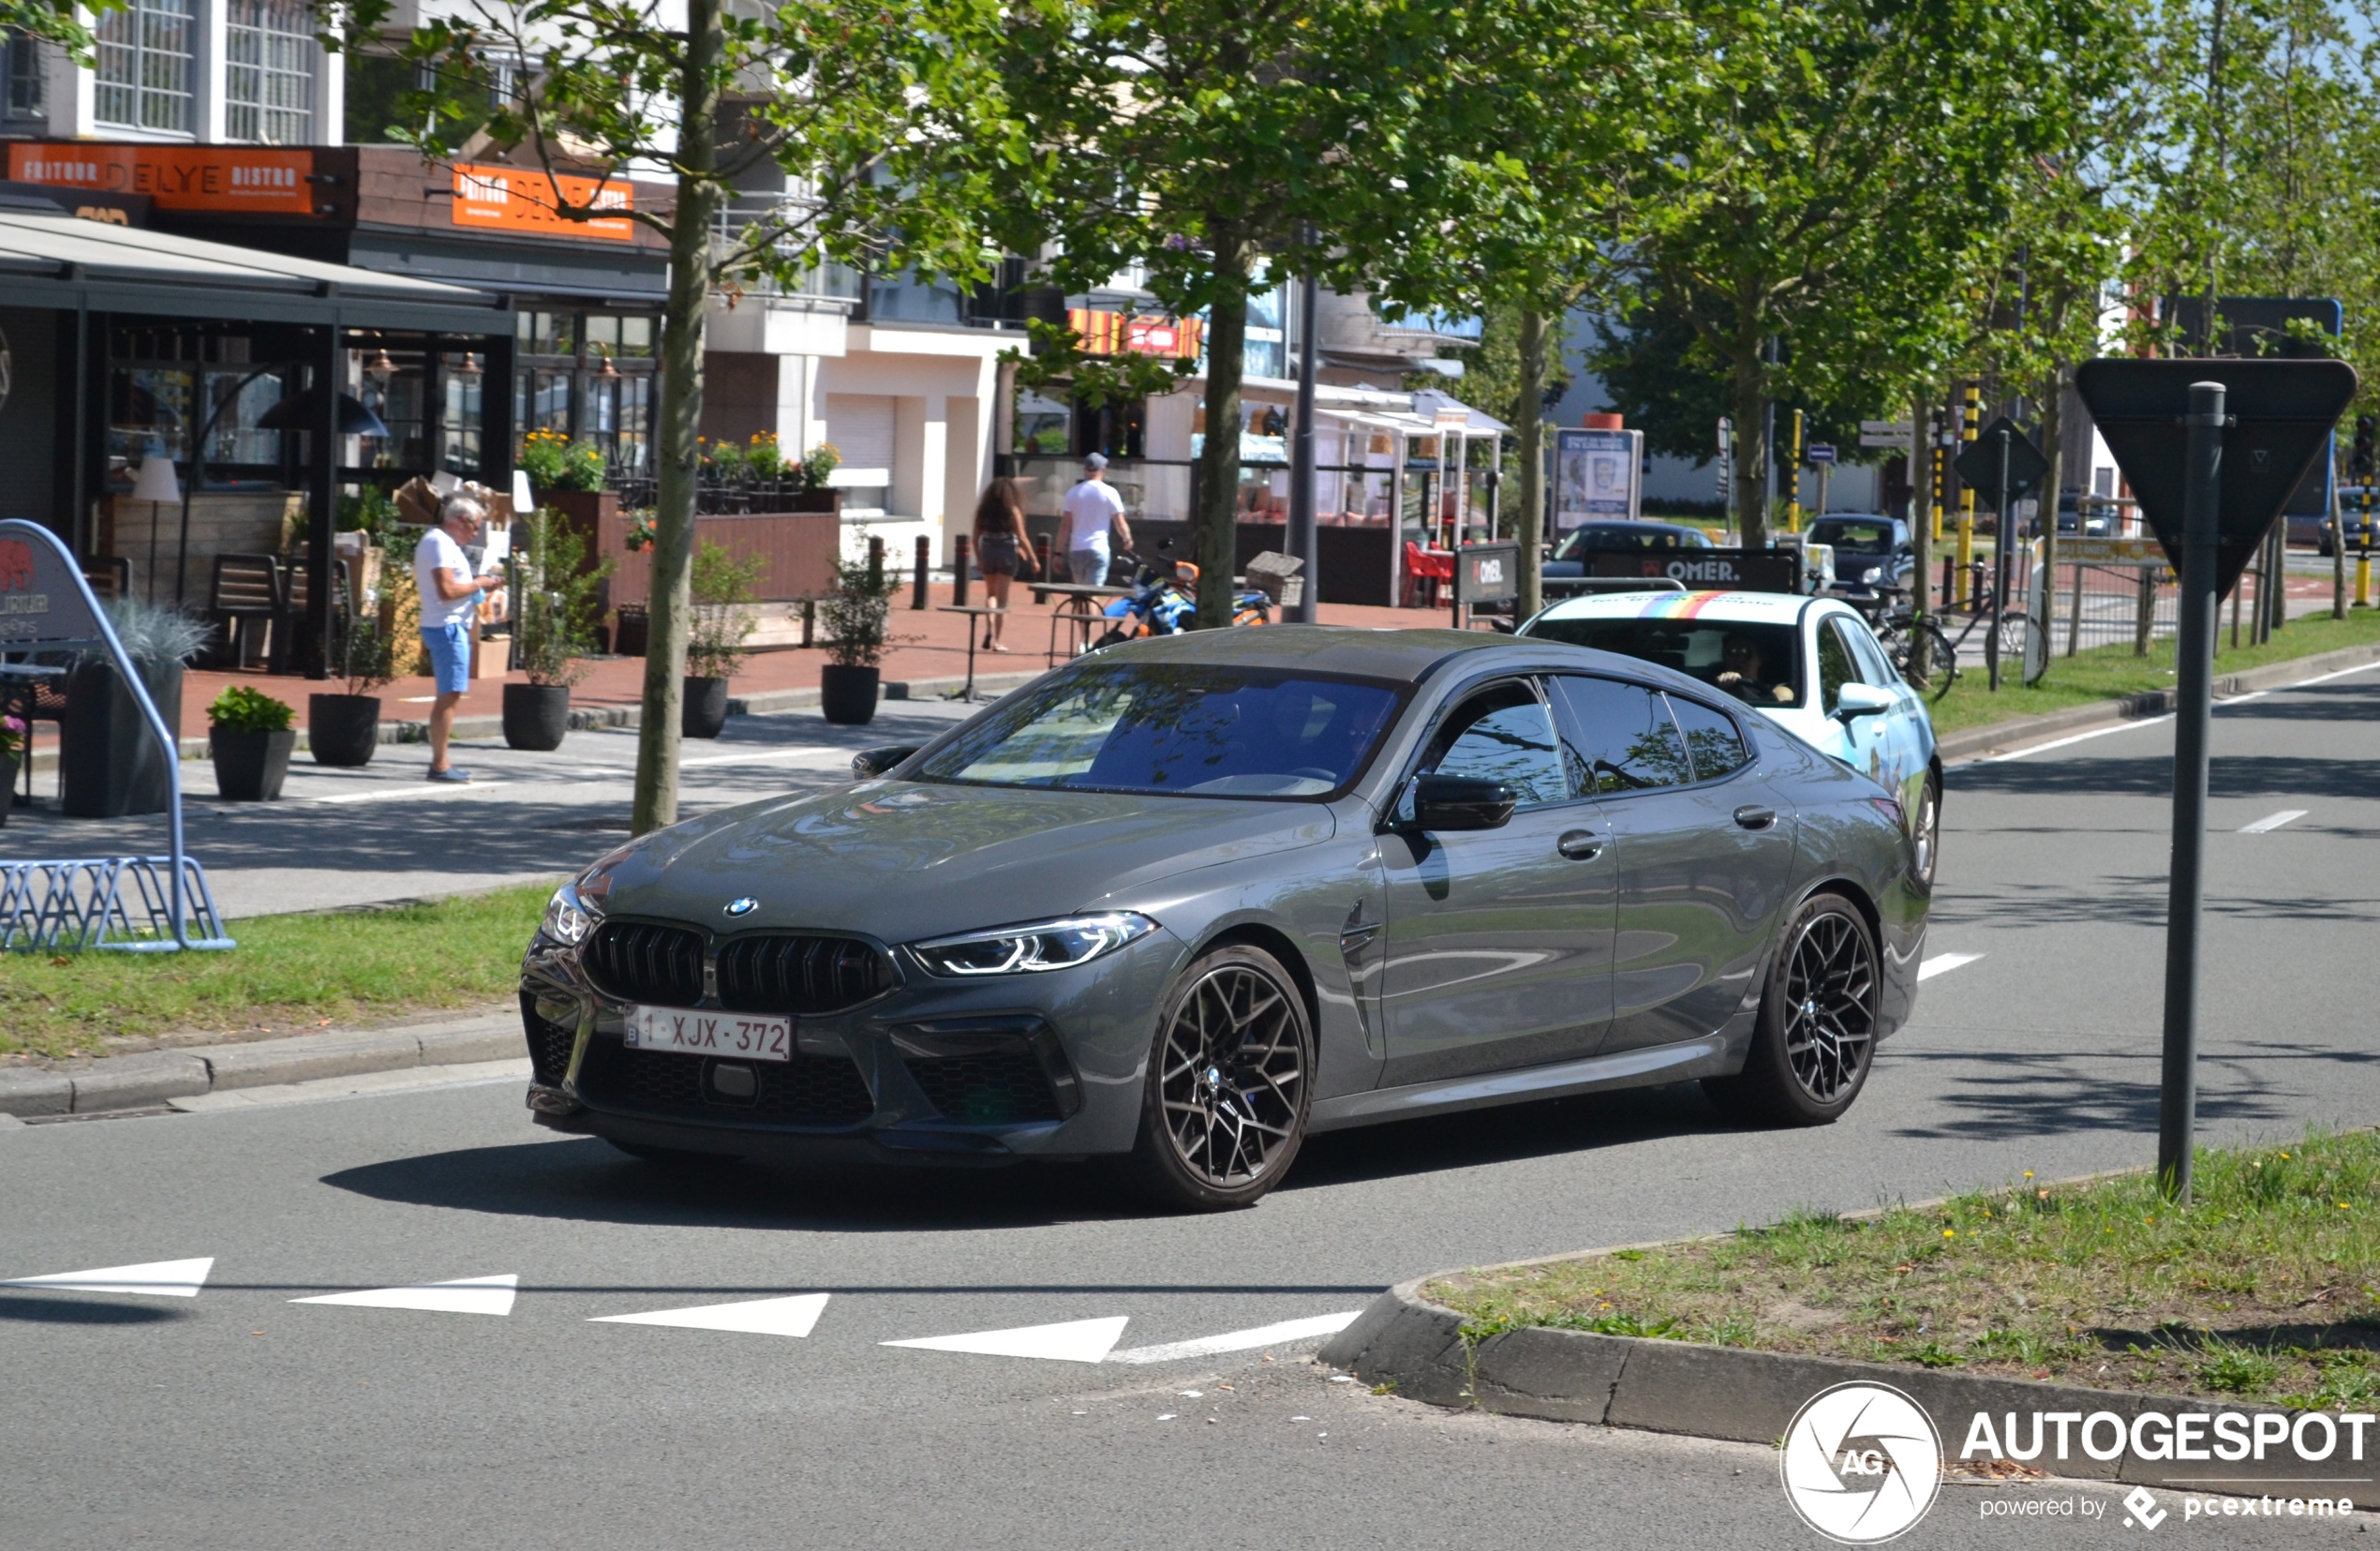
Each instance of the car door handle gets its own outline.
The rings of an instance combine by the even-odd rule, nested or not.
[[[1590,860],[1599,855],[1602,847],[1602,841],[1596,834],[1585,830],[1573,830],[1562,834],[1557,841],[1557,851],[1566,858],[1576,860]]]
[[[1764,829],[1773,826],[1778,816],[1773,809],[1753,805],[1735,808],[1733,817],[1738,826],[1748,829]]]

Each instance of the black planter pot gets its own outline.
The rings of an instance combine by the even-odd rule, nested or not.
[[[878,705],[880,671],[877,667],[830,664],[822,665],[821,689],[821,709],[826,721],[839,724],[858,725],[871,722]]]
[[[77,817],[111,817],[163,812],[169,804],[168,757],[156,747],[135,697],[111,662],[88,662],[73,669],[67,679],[67,704],[61,723],[62,814]],[[184,665],[174,663],[140,663],[142,681],[171,732],[179,730]]]
[[[237,801],[272,801],[279,798],[296,744],[295,729],[274,732],[236,732],[211,726],[210,742],[218,792],[222,799]]]
[[[19,768],[19,758],[13,753],[0,753],[0,827],[6,827],[9,810],[14,806],[14,789]]]
[[[509,747],[518,750],[548,753],[560,747],[568,729],[571,693],[567,685],[549,686],[509,682],[503,686],[501,707],[502,729]]]
[[[625,657],[642,657],[647,655],[649,628],[648,613],[644,605],[621,604],[617,611],[617,620],[613,633],[611,649],[614,655]]]
[[[710,739],[720,736],[728,713],[728,679],[724,678],[688,677],[682,680],[681,733],[686,738]]]
[[[378,730],[381,706],[378,696],[319,693],[308,696],[308,740],[313,758],[318,765],[357,768],[369,764],[378,746]]]

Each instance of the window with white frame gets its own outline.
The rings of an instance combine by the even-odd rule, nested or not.
[[[231,0],[227,22],[225,85],[226,102],[225,132],[231,141],[271,144],[305,144],[311,141],[317,42],[303,0]]]
[[[147,130],[189,133],[192,127],[195,26],[191,0],[129,0],[123,9],[108,12],[97,23],[96,117],[99,123]]]

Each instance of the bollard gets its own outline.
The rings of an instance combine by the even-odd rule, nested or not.
[[[955,605],[965,607],[969,601],[969,574],[972,559],[972,543],[970,535],[962,533],[953,536],[953,601]]]
[[[921,533],[915,540],[912,609],[923,612],[929,605],[929,574],[930,566],[930,536]]]
[[[813,647],[816,618],[816,601],[812,599],[804,599],[801,607],[801,645],[804,649]]]
[[[1044,580],[1053,579],[1051,570],[1051,550],[1049,538],[1036,535],[1032,542],[1037,564],[1037,574]]]
[[[1962,492],[1962,500],[1968,506],[1960,512],[1956,521],[1956,602],[1963,604],[1969,601],[1974,546],[1974,516],[1971,508],[1972,491]]]
[[[869,586],[872,593],[883,593],[885,581],[885,546],[883,538],[872,536],[868,540],[867,561],[867,572]]]

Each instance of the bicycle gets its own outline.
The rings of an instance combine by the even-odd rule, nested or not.
[[[1871,620],[1891,662],[1906,681],[1934,701],[1940,701],[1960,676],[1958,651],[1979,628],[1986,631],[1986,662],[1994,652],[2021,665],[2037,649],[2045,650],[2046,638],[2038,620],[2021,608],[2000,609],[1985,563],[1977,560],[1969,567],[1971,576],[1969,602],[1960,609],[1967,620],[1954,637],[1935,622],[1935,616],[1916,620],[1908,589],[1880,588],[1879,596],[1900,601],[1882,604]],[[1925,673],[1918,673],[1916,645],[1922,637],[1926,643]],[[1999,626],[1996,637],[1989,628],[1996,618]]]

